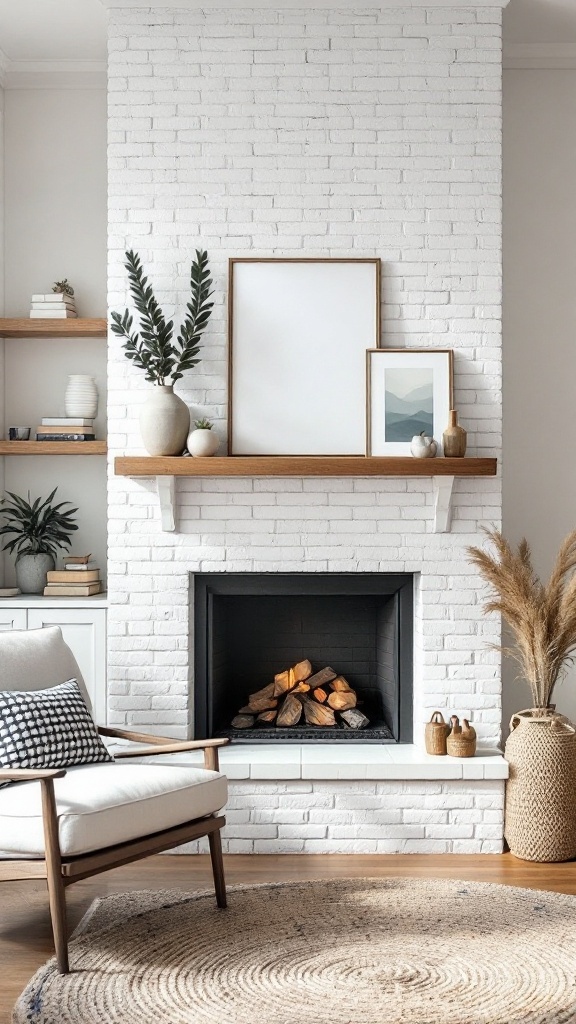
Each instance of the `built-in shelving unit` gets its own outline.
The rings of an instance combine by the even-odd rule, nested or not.
[[[105,455],[107,451],[107,445],[105,441],[94,440],[96,441],[57,441],[53,442],[47,441],[6,441],[0,442],[0,456],[47,455]]]
[[[0,318],[0,338],[88,338],[107,338],[107,322],[105,318],[50,318],[46,319],[22,318]]]
[[[123,456],[115,458],[115,474],[122,476],[156,478],[163,531],[176,530],[175,507],[175,481],[177,477],[363,477],[427,477],[433,480],[435,499],[434,532],[447,532],[450,528],[452,491],[456,477],[496,476],[498,459],[481,457],[420,459],[409,457],[318,456],[240,456],[203,458],[183,457]]]
[[[45,319],[23,318],[0,318],[0,338],[9,339],[33,339],[42,338],[51,339],[74,338],[107,338],[107,322],[105,318],[51,318]],[[0,456],[46,455],[105,455],[107,451],[106,441],[97,440],[92,442],[4,441],[0,442]]]
[[[6,399],[3,418],[6,431],[9,423],[31,423],[31,437],[35,439],[35,425],[50,411],[49,404],[55,392],[54,381],[61,381],[60,401],[51,408],[57,410],[62,398],[66,372],[104,372],[106,356],[107,321],[105,317],[50,318],[0,317],[0,347],[6,351]],[[45,494],[58,485],[61,498],[67,497],[67,489],[74,480],[76,499],[83,486],[77,482],[97,478],[105,488],[105,462],[101,461],[107,452],[106,440],[82,441],[33,441],[0,440],[0,460],[5,468],[7,488],[23,494],[30,488]],[[24,628],[20,621],[9,622],[10,614],[32,615],[32,609],[52,608],[51,598],[23,595],[15,599],[1,599],[0,608],[9,628]],[[75,616],[102,614],[102,647],[105,647],[105,605],[101,594],[93,597],[72,598],[58,608],[72,609]],[[49,459],[57,456],[97,456],[98,466],[58,460],[54,466]],[[19,457],[43,457],[43,463],[34,462],[34,472]],[[101,538],[96,544],[100,563],[104,564],[105,541]],[[45,622],[34,620],[36,627]],[[41,381],[45,382],[44,390],[39,386]],[[105,513],[100,521],[105,524]],[[28,381],[32,372],[34,381]]]

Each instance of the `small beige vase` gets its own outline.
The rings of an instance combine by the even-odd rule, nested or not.
[[[185,447],[190,424],[189,409],[183,400],[173,393],[173,385],[155,385],[150,391],[140,411],[139,423],[143,444],[149,454],[153,456],[174,456],[181,455]]]
[[[510,725],[511,731],[505,746],[505,756],[511,769],[506,787],[505,822],[505,837],[513,854],[525,860],[543,862],[565,861],[576,857],[576,729],[565,717],[556,713],[553,708],[534,708],[521,711],[512,717]]]

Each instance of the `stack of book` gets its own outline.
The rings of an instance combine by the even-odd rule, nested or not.
[[[36,441],[91,441],[95,440],[94,418],[70,417],[44,417],[36,430]]]
[[[77,318],[77,314],[76,310],[74,297],[62,292],[53,292],[48,294],[33,294],[31,303],[30,318]]]
[[[89,554],[88,555],[68,556],[64,558],[65,570],[48,571],[47,576],[47,585],[44,590],[44,595],[52,597],[87,597],[101,593],[103,588],[100,578],[100,570]]]

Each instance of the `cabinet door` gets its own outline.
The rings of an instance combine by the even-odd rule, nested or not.
[[[0,630],[25,630],[27,627],[27,610],[24,608],[16,608],[2,607],[0,604]]]
[[[65,641],[73,652],[82,673],[93,707],[94,717],[99,724],[104,724],[106,720],[106,609],[74,608],[30,608],[28,612],[28,628],[32,629],[52,625],[60,626]]]

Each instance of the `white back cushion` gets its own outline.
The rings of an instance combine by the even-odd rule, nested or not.
[[[75,678],[90,711],[92,710],[86,687],[74,655],[64,640],[59,626],[50,626],[32,630],[0,631],[0,689],[12,691],[27,691],[45,689]]]

